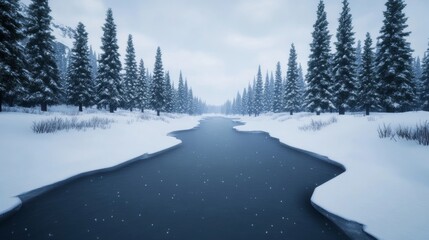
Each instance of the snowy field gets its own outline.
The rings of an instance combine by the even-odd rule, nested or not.
[[[312,197],[312,201],[330,212],[350,220],[356,221],[365,225],[365,230],[379,239],[429,239],[429,146],[420,146],[416,142],[397,139],[379,139],[377,130],[380,125],[389,124],[393,127],[399,125],[412,127],[419,123],[429,120],[429,112],[408,112],[410,113],[388,114],[378,113],[370,116],[356,115],[339,116],[335,114],[323,114],[319,116],[307,113],[297,114],[292,117],[287,114],[269,114],[258,117],[240,117],[240,121],[246,124],[235,128],[241,131],[264,131],[288,145],[313,152],[327,157],[342,164],[346,167],[346,172],[326,183],[316,188]],[[334,122],[318,131],[302,130],[312,121]],[[334,116],[336,121],[331,121]]]
[[[57,107],[50,107],[48,113],[41,113],[36,110],[30,110],[32,113],[14,112],[1,112],[0,118],[0,214],[5,212],[20,204],[20,200],[16,196],[31,190],[63,180],[83,172],[95,170],[114,166],[131,159],[147,153],[154,153],[179,144],[180,140],[173,137],[167,136],[168,133],[179,130],[191,129],[198,125],[201,117],[175,114],[161,114],[158,118],[154,112],[145,113],[124,111],[119,111],[113,114],[98,111],[94,109],[85,110],[83,114],[77,112],[77,108]],[[94,117],[106,118],[115,121],[105,129],[88,129],[84,131],[72,130],[41,134],[33,133],[32,128],[33,122],[56,118],[67,119],[77,118],[79,120],[90,119]],[[22,111],[22,109],[8,109],[8,111]]]

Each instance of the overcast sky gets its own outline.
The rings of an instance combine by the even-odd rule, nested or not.
[[[256,74],[259,63],[264,73],[274,70],[277,61],[281,61],[283,74],[285,73],[291,43],[295,43],[299,61],[303,66],[305,72],[309,53],[309,46],[317,11],[318,0],[170,0],[75,0],[71,1],[57,0],[49,0],[55,23],[76,27],[79,21],[84,23],[89,33],[90,44],[100,53],[102,30],[107,9],[112,8],[115,22],[117,26],[121,60],[125,55],[126,41],[128,34],[133,34],[137,58],[143,58],[146,66],[152,71],[157,45],[162,48],[164,68],[169,71],[173,81],[177,83],[180,69],[182,71],[196,95],[210,104],[221,104],[235,96],[237,91],[241,91]],[[354,28],[356,39],[364,40],[366,32],[370,32],[373,38],[377,37],[382,24],[385,0],[350,0]],[[427,12],[429,8],[429,0],[406,0],[407,6],[405,10],[408,20],[409,29],[412,33],[409,40],[415,50],[414,55],[422,56],[428,45],[429,36]],[[342,5],[340,0],[325,0],[330,30],[332,37],[331,42],[335,41],[335,34]],[[23,0],[28,4],[31,0]]]

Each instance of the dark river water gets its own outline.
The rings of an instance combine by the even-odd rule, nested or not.
[[[134,162],[112,171],[82,177],[57,187],[24,203],[19,211],[0,222],[0,239],[143,239],[218,240],[241,239],[245,240],[280,239],[347,239],[346,235],[331,222],[312,207],[310,198],[314,188],[343,172],[341,168],[286,147],[264,133],[244,133],[235,131],[232,127],[238,124],[226,118],[211,118],[201,122],[198,128],[188,131],[178,132],[173,134],[184,142],[178,147],[146,159]]]

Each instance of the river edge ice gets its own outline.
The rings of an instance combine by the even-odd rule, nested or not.
[[[378,113],[367,117],[360,115],[337,116],[336,114],[323,114],[319,116],[307,113],[297,114],[291,117],[287,114],[266,114],[256,118],[237,116],[245,125],[235,127],[241,131],[264,131],[288,145],[326,156],[344,165],[347,171],[334,179],[316,188],[311,201],[338,216],[364,224],[367,232],[381,239],[427,239],[426,224],[429,220],[429,203],[424,200],[429,198],[429,163],[427,159],[429,148],[403,140],[378,139],[377,127],[384,124],[411,126],[429,120],[429,112],[409,112],[409,113],[389,114]],[[168,114],[157,118],[153,112],[145,113],[122,111],[112,114],[91,110],[82,114],[59,107],[55,112],[39,113],[7,112],[0,114],[0,130],[2,134],[0,138],[1,165],[0,172],[0,213],[6,212],[20,204],[20,200],[15,196],[68,178],[81,173],[114,166],[145,153],[154,153],[179,144],[179,140],[166,135],[174,131],[191,129],[197,126],[202,117]],[[53,134],[36,134],[31,131],[32,122],[55,117],[87,119],[95,116],[112,119],[116,121],[107,129],[89,129],[85,131],[64,131]],[[308,125],[311,120],[320,120],[327,121],[334,116],[338,121],[318,131],[304,131],[299,128]],[[126,151],[115,150],[127,148]]]
[[[323,114],[319,116],[307,113],[302,113],[292,116],[283,113],[275,114],[265,114],[258,117],[250,117],[236,116],[244,125],[234,127],[240,131],[261,131],[269,133],[272,137],[277,138],[284,144],[325,156],[345,166],[346,172],[316,188],[311,199],[313,203],[334,214],[343,218],[364,224],[365,231],[380,239],[428,239],[427,223],[429,222],[429,174],[429,147],[419,145],[415,142],[398,139],[379,139],[377,129],[384,124],[389,125],[394,128],[399,125],[411,127],[429,120],[429,112],[408,112],[406,113],[377,113],[367,117],[362,114],[339,116],[335,114]],[[301,130],[306,126],[313,120],[319,120],[327,122],[334,117],[337,121],[317,131]]]
[[[0,117],[0,166],[0,216],[19,206],[21,202],[17,196],[30,191],[64,180],[82,173],[112,167],[144,154],[152,154],[180,144],[180,140],[167,134],[171,132],[192,129],[198,125],[203,116],[192,116],[176,114],[162,114],[159,118],[152,110],[145,113],[138,112],[120,111],[112,114],[92,109],[86,110],[82,113],[78,113],[75,108],[60,106],[52,107],[50,112],[42,113],[37,110],[29,109],[30,113],[23,113],[21,108],[9,109],[16,112],[1,112]],[[33,122],[55,118],[67,119],[76,118],[80,120],[97,117],[110,119],[114,121],[107,129],[88,129],[84,131],[73,130],[42,134],[37,134],[32,131]]]

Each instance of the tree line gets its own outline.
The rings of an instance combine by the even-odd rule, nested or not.
[[[25,14],[18,0],[0,0],[0,35],[2,39],[0,49],[0,113],[4,102],[10,106],[17,105],[28,107],[40,105],[42,111],[47,111],[48,105],[59,104],[68,104],[78,106],[80,112],[85,107],[96,106],[100,109],[108,109],[111,113],[120,108],[143,111],[147,109],[155,110],[159,116],[160,112],[169,112],[193,114],[201,114],[206,111],[207,106],[202,100],[194,96],[192,89],[183,78],[181,72],[177,89],[171,80],[169,72],[164,70],[161,49],[157,48],[153,73],[146,68],[142,59],[137,63],[132,35],[128,36],[124,67],[122,68],[117,41],[116,28],[112,10],[108,9],[103,30],[101,52],[97,64],[94,64],[94,52],[88,47],[88,34],[83,23],[79,23],[74,33],[74,42],[63,78],[59,70],[59,65],[64,66],[56,58],[54,39],[51,28],[50,8],[47,0],[32,0]]]
[[[231,101],[227,101],[222,110],[228,114],[247,114],[256,116],[263,112],[288,112],[292,114],[299,111],[308,111],[317,113],[338,111],[341,116],[347,111],[364,111],[368,116],[371,111],[400,112],[415,110],[422,110],[429,111],[429,47],[422,61],[418,58],[413,58],[410,44],[406,38],[411,34],[407,29],[407,18],[403,11],[406,6],[404,0],[386,0],[383,24],[375,46],[368,32],[362,48],[360,40],[356,45],[353,28],[352,17],[348,0],[342,0],[342,11],[339,18],[339,24],[336,35],[335,52],[331,54],[331,36],[328,30],[328,25],[324,2],[321,0],[318,5],[316,22],[313,26],[312,38],[307,73],[304,80],[302,72],[296,61],[297,56],[293,43],[290,52],[286,76],[283,80],[280,63],[276,67],[275,76],[267,77],[263,89],[260,66],[253,84],[248,86]]]

